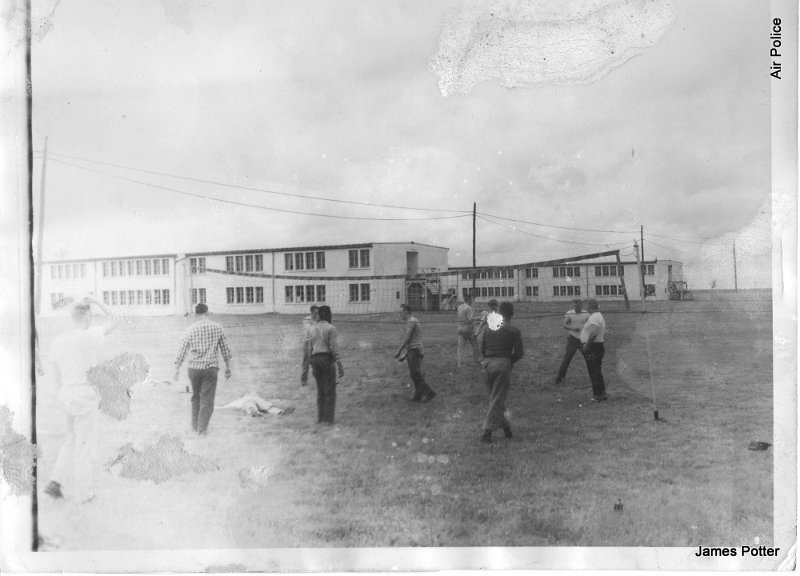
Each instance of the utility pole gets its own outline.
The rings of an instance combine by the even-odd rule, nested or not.
[[[739,292],[738,291],[737,267],[736,254],[736,250],[735,239],[733,242],[733,257],[734,271],[734,275],[735,291]]]
[[[643,235],[643,225],[640,225],[640,236],[641,254],[641,258],[643,264],[645,260],[644,244]]]
[[[473,269],[472,274],[472,291],[471,293],[474,299],[476,287],[476,244],[476,201],[473,204],[473,226],[472,249],[472,265]]]
[[[639,246],[634,238],[634,250],[637,262],[637,266],[639,270],[640,284],[640,292],[642,304],[642,312],[644,312],[645,295],[644,272],[643,267],[641,263],[639,252]]]

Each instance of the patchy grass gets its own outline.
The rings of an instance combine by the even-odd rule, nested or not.
[[[239,547],[518,546],[665,546],[730,545],[772,542],[772,451],[752,452],[746,446],[756,438],[772,442],[772,340],[770,300],[725,293],[705,301],[648,303],[648,314],[624,313],[620,304],[602,304],[609,328],[604,366],[610,401],[594,406],[585,365],[577,354],[562,386],[552,385],[566,335],[559,322],[565,305],[517,305],[516,323],[522,330],[527,355],[515,368],[509,403],[515,438],[488,446],[477,442],[487,400],[478,368],[457,369],[454,313],[418,314],[423,324],[426,378],[439,395],[429,404],[412,403],[407,367],[392,358],[404,330],[393,315],[355,318],[335,315],[347,375],[339,385],[335,426],[316,426],[316,387],[299,387],[300,318],[269,315],[254,317],[216,316],[228,332],[235,358],[233,379],[220,384],[208,439],[190,436],[188,379],[167,385],[179,337],[188,322],[185,318],[133,319],[110,338],[110,352],[142,352],[152,364],[152,382],[136,390],[127,421],[102,420],[98,499],[77,516],[69,503],[56,503],[40,495],[41,529],[64,549],[117,549]],[[159,484],[118,479],[101,470],[101,463],[127,442],[142,446],[163,434],[182,436],[187,452],[215,460],[220,470],[174,478]],[[52,467],[63,432],[52,387],[45,380],[40,389],[39,421],[45,453],[42,476]],[[252,418],[218,408],[249,391],[298,409],[291,415]],[[264,487],[242,487],[240,472],[253,466],[264,467],[270,474]],[[51,319],[39,327],[44,349],[65,324]],[[653,388],[661,421],[654,421]],[[121,518],[127,518],[131,528],[119,529]]]

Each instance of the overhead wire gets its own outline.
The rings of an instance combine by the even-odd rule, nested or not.
[[[86,162],[154,175],[162,176],[189,181],[197,183],[207,184],[282,196],[346,204],[383,208],[410,210],[432,212],[445,212],[467,214],[471,214],[473,211],[450,209],[413,207],[409,206],[378,204],[367,202],[340,199],[271,190],[266,188],[247,186],[225,182],[215,181],[151,170],[136,168],[125,165],[82,158],[54,152],[49,152],[47,154],[71,159]]]
[[[563,243],[590,246],[603,246],[608,247],[620,245],[627,245],[629,242],[605,243],[600,243],[580,242],[567,240],[563,240],[534,233],[523,230],[519,228],[507,225],[482,216],[477,216],[481,220],[510,230],[531,236],[547,240]]]
[[[389,218],[346,216],[308,212],[277,208],[225,199],[194,193],[130,178],[78,165],[51,157],[54,162],[74,167],[79,169],[125,181],[179,194],[216,202],[269,211],[327,218],[351,220],[386,221],[411,221],[455,219],[468,217],[469,213],[455,216],[424,217],[408,218]]]

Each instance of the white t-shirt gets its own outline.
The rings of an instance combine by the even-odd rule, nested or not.
[[[100,354],[102,346],[105,340],[104,326],[96,326],[85,330],[73,329],[57,337],[53,342],[50,353],[50,359],[57,364],[60,372],[62,386],[67,387],[87,384],[87,373],[89,369],[99,364],[101,360]]]
[[[599,328],[597,335],[593,341],[599,343],[604,343],[604,336],[606,329],[605,320],[600,312],[594,312],[589,317],[581,332],[580,340],[584,345],[588,340],[588,333],[589,327],[593,325]]]
[[[581,337],[582,330],[590,315],[589,313],[584,310],[577,312],[573,309],[567,311],[564,317],[564,324],[569,327],[569,334],[579,340]]]

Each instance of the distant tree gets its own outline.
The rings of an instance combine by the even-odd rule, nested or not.
[[[716,288],[717,282],[716,278],[710,281],[710,287],[712,290]]]

